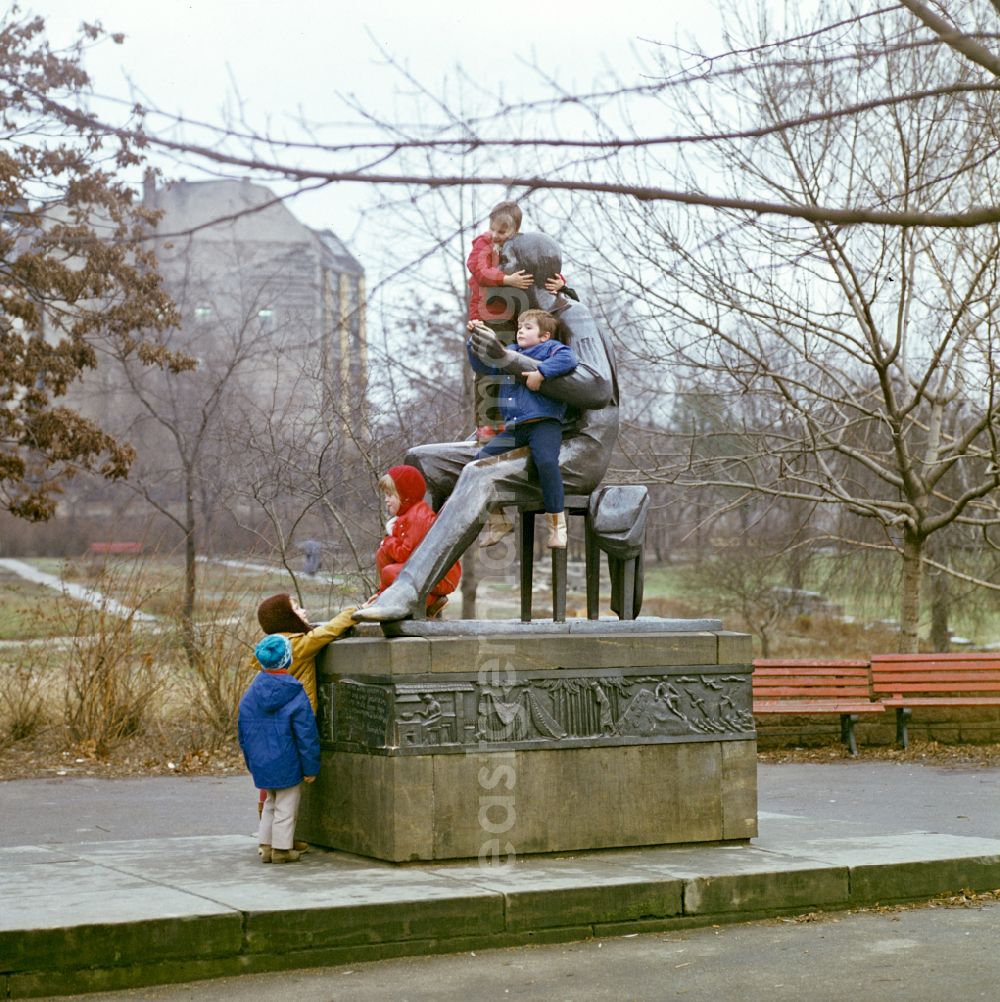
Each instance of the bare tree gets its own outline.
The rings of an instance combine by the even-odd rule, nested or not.
[[[960,234],[884,227],[843,228],[821,220],[808,225],[734,214],[698,220],[653,210],[613,217],[621,255],[646,265],[624,276],[623,287],[647,305],[647,328],[631,345],[647,364],[667,373],[676,390],[692,379],[714,386],[719,408],[737,419],[720,432],[725,450],[711,450],[700,431],[687,453],[681,482],[738,492],[739,498],[764,495],[843,509],[882,528],[882,541],[901,557],[900,648],[916,650],[926,541],[953,523],[988,530],[1000,523],[999,372],[994,354],[1000,235],[994,226]],[[883,52],[879,70],[850,80],[827,58],[810,58],[808,35],[795,63],[760,62],[757,75],[739,74],[738,93],[712,94],[713,107],[691,107],[702,116],[719,105],[752,110],[765,126],[821,102],[826,93],[860,106],[873,94],[941,90],[934,102],[877,105],[865,122],[837,117],[798,131],[780,130],[751,144],[721,141],[711,159],[703,147],[687,168],[811,207],[833,200],[846,205],[873,194],[884,205],[918,213],[995,196],[992,172],[975,162],[981,131],[973,122],[993,120],[997,102],[993,93],[956,96],[943,87],[955,67],[947,53],[923,51],[910,22],[884,17],[869,23],[875,34],[867,49]]]
[[[198,545],[218,508],[220,457],[225,456],[221,418],[248,378],[248,370],[273,352],[271,334],[260,327],[255,303],[240,318],[222,317],[195,327],[195,336],[201,343],[197,369],[178,378],[135,366],[128,357],[119,357],[120,372],[129,395],[121,401],[123,411],[132,411],[130,434],[139,447],[138,458],[127,483],[144,501],[177,527],[183,540],[185,579],[181,619],[189,649],[194,649],[193,621],[196,598]],[[193,352],[200,349],[188,335],[182,342]],[[215,303],[204,292],[198,302]]]
[[[820,24],[771,30],[748,42],[743,27],[754,20],[742,0],[731,10],[731,48],[720,53],[660,46],[667,57],[663,74],[642,73],[637,80],[612,80],[588,92],[568,92],[539,69],[551,97],[517,102],[495,94],[487,111],[464,115],[451,100],[411,80],[424,112],[416,121],[359,107],[345,139],[326,142],[277,140],[247,122],[219,124],[192,121],[159,109],[146,109],[143,123],[107,119],[46,95],[28,81],[21,91],[51,115],[104,136],[136,141],[217,172],[231,170],[269,181],[283,180],[302,189],[343,183],[427,189],[487,187],[496,190],[577,192],[599,201],[621,195],[629,204],[672,203],[843,225],[867,223],[892,226],[973,227],[1000,222],[1000,203],[991,197],[963,204],[885,205],[876,187],[859,187],[850,201],[829,190],[829,199],[805,201],[775,191],[753,195],[738,187],[727,189],[709,174],[693,185],[672,171],[671,159],[694,150],[798,135],[835,123],[862,123],[870,113],[925,114],[920,108],[946,97],[974,99],[997,91],[1000,59],[995,50],[998,13],[992,0],[972,0],[944,16],[920,0],[872,10],[850,0],[829,9]],[[807,68],[837,76],[837,82],[876,78],[883,57],[905,54],[949,62],[939,79],[860,94],[839,87],[809,103],[778,107],[768,119],[720,119],[721,101],[712,100],[712,115],[685,131],[667,132],[635,128],[641,106],[732,87],[732,93],[751,85],[762,68],[774,73]],[[483,89],[474,75],[460,73],[449,94]],[[373,139],[357,140],[357,125],[376,130]]]

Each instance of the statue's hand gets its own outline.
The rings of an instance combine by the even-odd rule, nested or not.
[[[470,342],[473,353],[485,364],[496,366],[509,354],[507,350],[491,329],[480,321],[471,329]]]

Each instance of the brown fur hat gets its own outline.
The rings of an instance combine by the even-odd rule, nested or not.
[[[258,620],[262,629],[267,634],[280,633],[307,633],[311,628],[310,624],[302,620],[293,610],[291,606],[291,596],[286,593],[280,593],[269,597],[260,603],[258,610]]]

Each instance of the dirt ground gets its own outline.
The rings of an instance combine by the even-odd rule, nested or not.
[[[121,745],[105,758],[97,757],[90,748],[73,745],[67,742],[62,728],[46,728],[32,737],[0,749],[0,780],[44,778],[75,775],[105,778],[119,778],[164,775],[231,775],[245,772],[245,766],[235,741],[217,748],[193,748],[186,735],[157,732],[141,735]]]

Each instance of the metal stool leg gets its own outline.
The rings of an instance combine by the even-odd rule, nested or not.
[[[526,623],[531,622],[532,616],[532,591],[533,569],[534,531],[534,513],[523,511],[519,513],[520,525],[520,604],[521,622]]]
[[[599,616],[600,554],[596,536],[592,529],[589,513],[585,519],[585,568],[587,607],[587,620],[598,620]]]
[[[636,569],[636,558],[631,558],[622,562],[621,573],[622,585],[620,618],[626,620],[635,620],[634,600]]]
[[[567,559],[567,548],[554,548],[550,550],[552,563],[552,581],[553,595],[552,599],[553,621],[559,623],[566,622]]]

